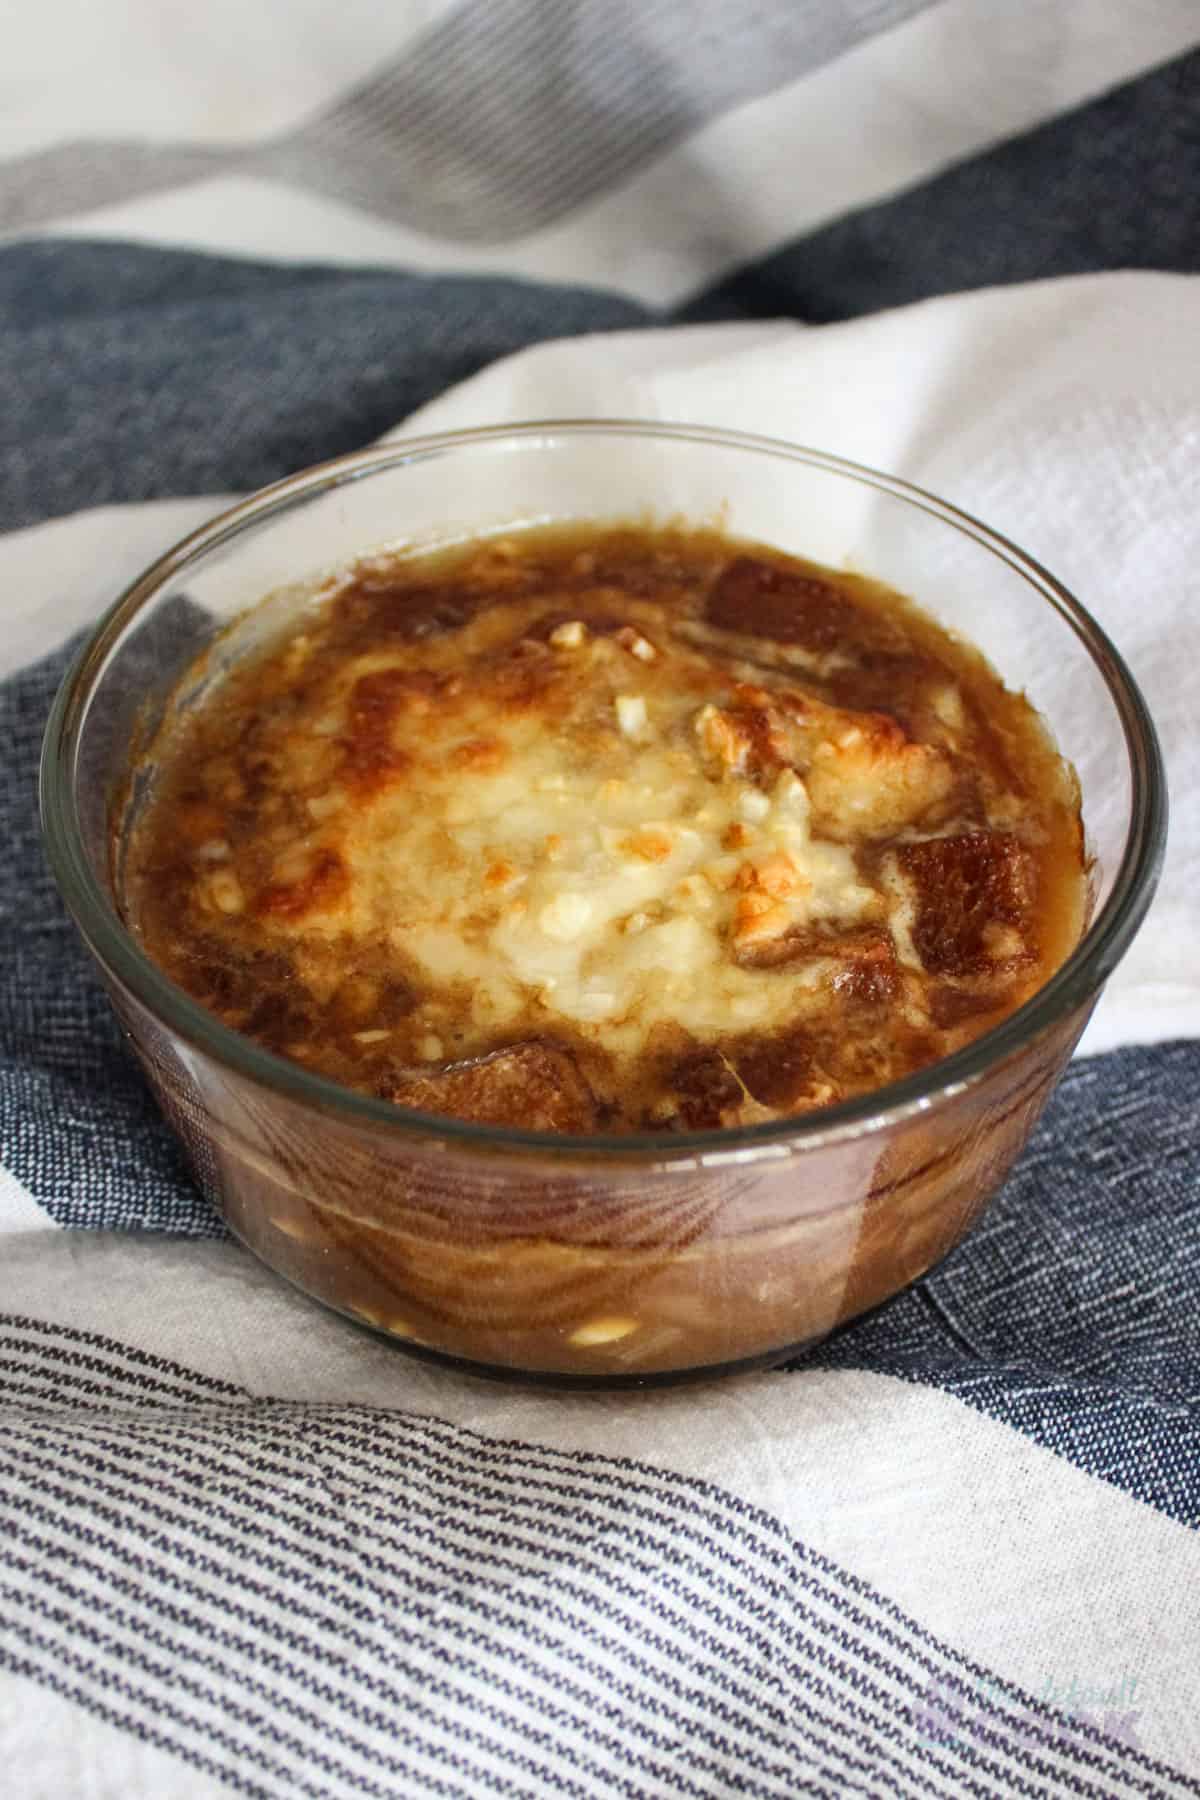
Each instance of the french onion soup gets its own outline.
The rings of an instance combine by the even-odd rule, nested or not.
[[[981,656],[883,585],[704,531],[577,526],[524,532],[426,556],[369,557],[322,586],[263,649],[235,661],[194,706],[173,708],[152,749],[160,771],[127,853],[122,885],[126,919],[153,960],[229,1026],[310,1070],[405,1107],[490,1124],[567,1134],[699,1131],[789,1118],[880,1088],[958,1049],[1026,1001],[1073,949],[1084,925],[1085,867],[1077,785],[1027,700],[1007,689]]]

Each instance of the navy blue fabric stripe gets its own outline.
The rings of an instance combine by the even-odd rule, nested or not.
[[[253,489],[305,465],[362,446],[432,397],[499,357],[546,338],[645,325],[650,316],[634,302],[590,290],[507,281],[353,271],[271,270],[221,259],[126,246],[30,243],[0,250],[0,531],[87,506],[183,494]]]
[[[676,317],[687,321],[790,316],[816,323],[845,319],[950,292],[1103,270],[1136,268],[1200,272],[1200,51],[1195,51],[1055,120],[954,166],[893,198],[840,217],[728,275],[682,308]]]
[[[107,996],[60,901],[42,855],[37,814],[38,747],[51,698],[70,654],[64,650],[0,685],[0,816],[9,852],[0,862],[0,1089],[0,1158],[28,1187],[58,1223],[79,1227],[157,1230],[197,1236],[224,1236],[224,1228],[193,1185],[177,1142],[166,1127],[116,1024]]]
[[[442,1422],[358,1407],[314,1407],[258,1400],[214,1403],[187,1370],[164,1362],[143,1373],[134,1407],[96,1408],[88,1372],[110,1359],[117,1384],[134,1357],[111,1339],[69,1331],[40,1404],[0,1381],[0,1584],[0,1661],[71,1690],[75,1697],[261,1793],[330,1792],[404,1793],[829,1794],[1185,1794],[1200,1786],[1087,1720],[1075,1721],[940,1643],[881,1594],[798,1542],[777,1519],[715,1486],[627,1460],[499,1441]],[[11,1364],[35,1387],[55,1332],[10,1319],[4,1329]]]

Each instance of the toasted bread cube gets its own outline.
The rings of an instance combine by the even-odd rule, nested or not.
[[[738,557],[723,572],[708,595],[705,615],[708,622],[722,629],[799,646],[817,652],[829,651],[853,640],[863,620],[859,608],[831,582],[748,557]]]
[[[1020,935],[1025,955],[1029,954],[1029,929],[1036,888],[1036,868],[1030,852],[1011,834],[979,831],[903,845],[895,853],[900,868],[916,891],[917,910],[912,942],[927,972],[965,976],[997,966],[995,926],[1007,926]]]
[[[955,781],[954,764],[938,747],[910,741],[899,724],[884,715],[861,715],[860,728],[846,731],[840,740],[827,740],[818,746],[806,778],[814,824],[836,838],[884,835],[916,821],[947,798]]]
[[[388,1097],[396,1103],[419,1110],[449,1115],[472,1122],[564,1133],[585,1133],[595,1128],[598,1113],[594,1096],[572,1053],[550,1042],[532,1041],[506,1047],[484,1056],[437,1070],[410,1069],[391,1086]]]

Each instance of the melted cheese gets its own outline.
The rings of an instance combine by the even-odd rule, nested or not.
[[[883,897],[859,878],[851,846],[814,833],[806,784],[791,767],[751,775],[713,752],[714,741],[735,742],[735,732],[721,730],[728,684],[714,688],[710,664],[690,651],[665,656],[638,634],[625,645],[560,626],[550,646],[556,667],[533,708],[505,708],[483,661],[455,696],[397,720],[391,742],[419,760],[371,801],[320,814],[325,836],[349,869],[348,889],[324,914],[330,933],[385,938],[433,990],[469,989],[471,1014],[479,1028],[501,1028],[535,1010],[548,1024],[565,1020],[619,1056],[638,1053],[656,1024],[674,1023],[699,1036],[784,1024],[816,1003],[829,959],[811,955],[784,970],[755,968],[739,959],[770,938],[812,926],[847,927],[884,916]],[[358,679],[386,670],[386,661],[376,653],[346,668],[339,683],[343,708]],[[830,715],[844,732],[847,714]]]
[[[605,1022],[604,1039],[615,1049],[636,1049],[654,1023],[672,1020],[701,1035],[727,1028],[730,1020],[757,1026],[794,1014],[803,970],[791,981],[739,966],[730,956],[731,932],[747,891],[736,886],[742,869],[786,857],[794,869],[792,891],[771,900],[781,930],[819,919],[857,922],[875,898],[859,881],[848,849],[811,838],[803,784],[780,775],[759,822],[747,827],[740,808],[748,783],[710,784],[699,765],[681,769],[679,756],[654,739],[630,748],[619,775],[581,770],[541,786],[553,764],[553,744],[530,745],[501,772],[449,784],[442,821],[431,815],[422,828],[423,846],[381,832],[351,853],[360,902],[391,918],[390,937],[435,982],[469,981],[488,994],[496,1023],[534,995],[546,1012],[584,1026]],[[441,856],[439,877],[414,884],[405,877],[415,867],[438,868],[438,846],[447,811],[455,856]],[[487,898],[487,873],[502,862],[515,872],[499,893]],[[723,846],[733,825],[746,842],[736,855]],[[437,794],[426,797],[435,816]]]

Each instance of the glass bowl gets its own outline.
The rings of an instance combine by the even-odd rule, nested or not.
[[[644,1383],[780,1361],[921,1276],[955,1245],[1005,1178],[1070,1055],[1102,987],[1134,935],[1153,894],[1165,836],[1165,788],[1152,722],[1120,656],[1081,605],[1027,555],[971,518],[903,482],[815,451],[733,432],[638,422],[562,421],[400,440],[296,475],[231,508],[162,557],[112,606],[69,671],[49,720],[42,766],[42,823],[53,871],[163,1109],[184,1143],[202,1189],[244,1245],[299,1289],[409,1349],[475,1370],[589,1385]],[[131,765],[184,672],[243,610],[276,591],[262,619],[271,626],[307,591],[301,584],[377,549],[445,543],[559,521],[633,518],[720,525],[732,535],[879,577],[981,648],[1011,687],[1025,688],[1079,775],[1091,871],[1090,925],[1074,954],[1022,1008],[961,1052],[877,1093],[790,1121],[720,1131],[567,1138],[427,1116],[341,1087],[261,1049],[197,1005],[148,960],[122,923],[116,896],[122,846],[153,771],[129,785]],[[222,638],[205,666],[215,675],[242,633]]]

